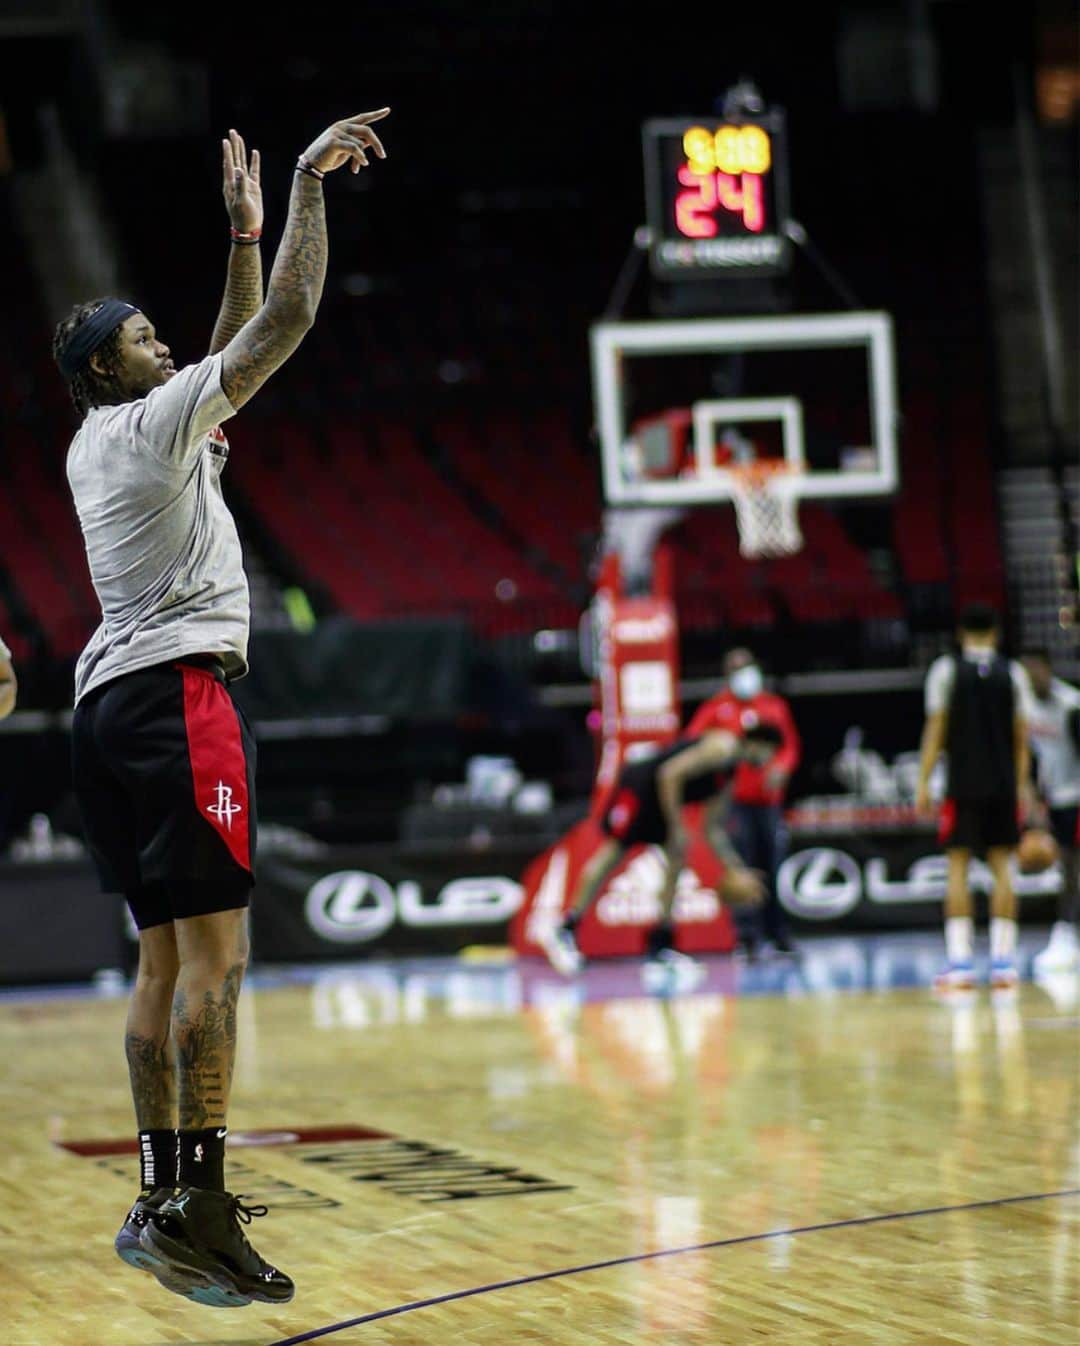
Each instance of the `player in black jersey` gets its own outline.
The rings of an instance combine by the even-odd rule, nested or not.
[[[622,769],[600,824],[607,837],[583,869],[574,898],[561,923],[553,929],[544,949],[555,968],[567,976],[579,971],[583,960],[574,935],[577,927],[609,876],[633,846],[653,844],[662,847],[665,863],[665,877],[659,897],[661,918],[649,935],[648,956],[661,969],[687,973],[694,962],[674,949],[671,909],[678,877],[686,858],[690,840],[682,819],[683,804],[706,802],[704,833],[711,847],[727,867],[723,895],[736,905],[760,902],[765,892],[759,875],[745,867],[728,838],[723,822],[729,788],[739,762],[766,765],[781,747],[784,738],[775,724],[759,723],[746,729],[739,737],[727,731],[713,731],[697,736],[678,739],[650,756],[629,763]]]

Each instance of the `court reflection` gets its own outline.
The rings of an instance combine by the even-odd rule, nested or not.
[[[265,989],[284,984],[311,984],[312,1022],[317,1028],[363,1028],[376,1024],[421,1023],[436,1013],[456,1020],[511,1015],[529,1007],[568,1006],[641,998],[644,994],[641,960],[621,959],[592,963],[576,980],[564,980],[541,960],[526,959],[504,965],[474,965],[448,958],[391,962],[349,963],[320,968],[258,973],[256,982]],[[794,999],[927,985],[940,962],[936,942],[834,939],[808,943],[802,956],[744,964],[729,956],[702,957],[705,979],[693,995],[675,997],[683,1004],[706,996],[782,996]]]
[[[732,997],[704,993],[666,1002],[642,998],[581,1005],[551,1004],[533,1008],[526,1017],[542,1055],[582,1097],[577,1106],[609,1137],[615,1160],[615,1182],[624,1217],[628,1256],[681,1247],[817,1219],[820,1204],[821,1126],[807,1115],[798,1082],[777,1071],[759,1024],[739,1024],[740,1003]],[[626,1270],[637,1306],[634,1341],[715,1341],[727,1291],[713,1254],[703,1251],[644,1262]],[[781,1237],[769,1243],[765,1258],[771,1269],[781,1272],[792,1256],[792,1240]]]

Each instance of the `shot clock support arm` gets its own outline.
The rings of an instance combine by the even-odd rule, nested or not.
[[[838,296],[846,307],[854,311],[863,309],[863,304],[836,270],[828,261],[810,238],[805,228],[800,222],[789,218],[785,223],[784,232],[788,239],[803,252]]]

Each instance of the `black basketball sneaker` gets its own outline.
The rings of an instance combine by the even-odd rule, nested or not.
[[[114,1245],[117,1253],[128,1265],[153,1275],[166,1290],[198,1303],[218,1307],[240,1306],[249,1303],[249,1299],[229,1295],[207,1276],[190,1270],[175,1268],[157,1254],[145,1250],[141,1245],[141,1235],[149,1220],[151,1213],[160,1209],[173,1194],[173,1188],[158,1188],[151,1194],[137,1198],[116,1238]]]
[[[151,1193],[139,1196],[131,1208],[115,1240],[115,1248],[118,1255],[125,1260],[129,1260],[127,1255],[139,1246],[139,1237],[148,1217],[149,1210],[159,1208],[173,1193],[173,1189],[159,1188]]]
[[[218,1307],[246,1304],[254,1300],[276,1304],[291,1301],[295,1291],[292,1279],[265,1261],[253,1248],[241,1228],[241,1222],[250,1223],[253,1217],[267,1215],[266,1206],[243,1206],[241,1196],[188,1187],[150,1212],[139,1238],[141,1251],[163,1261],[174,1274],[190,1273],[207,1278],[222,1296]],[[211,1299],[203,1298],[200,1302],[211,1303]]]
[[[150,1210],[159,1208],[174,1193],[172,1188],[158,1188],[152,1192],[138,1197],[129,1211],[124,1223],[116,1237],[114,1245],[117,1253],[123,1260],[140,1269],[147,1269],[144,1256],[141,1252],[139,1241],[142,1230],[147,1222]]]

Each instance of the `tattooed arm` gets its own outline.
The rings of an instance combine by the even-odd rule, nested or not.
[[[225,292],[208,353],[212,355],[224,349],[245,324],[258,313],[263,301],[263,283],[261,255],[257,245],[234,243],[230,251]]]
[[[17,692],[17,679],[6,647],[0,640],[0,719],[5,718],[15,707]]]
[[[237,131],[230,129],[229,138],[222,141],[223,159],[223,193],[233,233],[224,298],[211,341],[210,354],[223,350],[249,320],[255,316],[263,303],[263,286],[261,250],[257,241],[236,239],[236,235],[253,235],[257,240],[263,226],[263,209],[261,189],[261,164],[259,150],[253,149],[249,165],[244,141]]]
[[[221,384],[234,409],[240,409],[297,348],[313,323],[325,281],[327,254],[326,222],[321,180],[309,172],[295,172],[286,225],[270,277],[266,298],[259,310],[225,348]],[[351,162],[354,173],[368,164],[366,149],[371,148],[379,158],[386,158],[382,145],[369,123],[387,116],[388,107],[334,123],[301,156],[307,165],[323,175]]]

